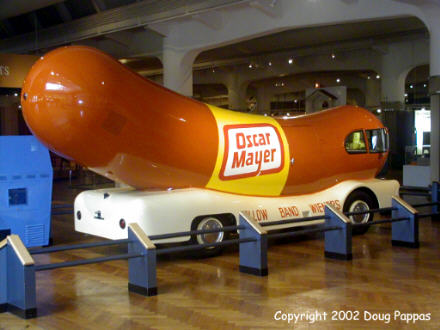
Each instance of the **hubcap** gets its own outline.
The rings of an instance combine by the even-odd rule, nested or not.
[[[356,200],[358,201],[353,202],[351,206],[350,207],[349,212],[361,212],[368,211],[369,207],[367,203],[361,200]],[[369,213],[364,213],[366,214],[352,215],[350,216],[350,220],[355,224],[360,223],[364,223],[368,222],[370,215]]]
[[[224,232],[217,232],[213,233],[209,233],[197,235],[197,240],[199,244],[212,243],[218,242],[222,241],[224,236]],[[223,225],[220,220],[216,219],[218,218],[208,217],[210,218],[205,218],[201,221],[197,227],[197,230],[206,230],[219,229],[223,227]]]

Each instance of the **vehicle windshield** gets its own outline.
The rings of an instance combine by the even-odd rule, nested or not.
[[[369,147],[369,151],[372,153],[380,153],[387,152],[389,149],[389,137],[386,129],[381,128],[383,129],[380,129],[366,130],[366,135]]]

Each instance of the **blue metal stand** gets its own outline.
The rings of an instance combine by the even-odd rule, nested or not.
[[[431,198],[433,203],[436,203],[440,202],[439,197],[439,192],[440,194],[439,188],[440,190],[440,183],[437,181],[433,181],[431,187],[432,191],[431,192]],[[440,210],[439,204],[434,204],[432,207],[432,213],[435,214],[431,216],[431,219],[434,220],[440,220],[439,208]]]
[[[129,279],[128,288],[130,292],[133,292],[147,296],[152,296],[157,295],[156,270],[156,248],[155,246],[141,229],[138,224],[130,224],[128,231],[128,238],[130,242],[128,245],[128,254],[139,254],[140,256],[128,259],[129,275]]]
[[[392,223],[392,246],[401,246],[415,248],[419,248],[419,237],[418,224],[417,211],[403,200],[398,197],[392,197],[392,207],[396,209],[392,211],[392,219],[403,218],[408,218],[408,220],[395,222]]]
[[[0,312],[11,312],[23,318],[36,317],[36,297],[35,272],[47,270],[95,263],[115,260],[128,259],[129,269],[129,291],[149,296],[157,295],[156,274],[156,247],[137,224],[129,224],[128,230],[129,240],[108,241],[32,250],[34,254],[46,253],[92,247],[114,245],[128,243],[128,253],[126,254],[49,264],[35,265],[31,255],[17,235],[9,235],[7,239],[0,242]]]
[[[334,259],[347,260],[352,260],[352,233],[350,220],[342,213],[330,205],[326,205],[325,210],[326,219],[325,222],[326,227],[332,227],[336,226],[340,228],[339,230],[333,230],[325,232],[325,257]]]
[[[6,237],[5,239],[0,241],[0,313],[2,313],[7,311],[7,246],[7,242]]]
[[[239,226],[245,228],[239,231],[240,239],[252,239],[256,241],[239,242],[239,255],[240,263],[239,268],[240,272],[246,273],[259,276],[268,276],[267,253],[267,232],[256,222],[247,218],[240,212],[239,219]]]
[[[10,312],[26,319],[31,318],[36,316],[36,295],[34,262],[18,235],[9,235],[6,244],[0,247],[0,312]]]

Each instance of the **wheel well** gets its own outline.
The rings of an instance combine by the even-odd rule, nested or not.
[[[191,229],[195,231],[196,224],[202,219],[208,217],[215,217],[219,219],[227,226],[231,226],[236,225],[236,220],[235,216],[231,213],[224,213],[220,214],[210,214],[202,215],[195,217],[191,223]]]
[[[346,201],[348,197],[355,192],[360,191],[367,193],[372,199],[374,203],[374,208],[379,208],[379,205],[378,200],[374,192],[370,189],[366,187],[360,187],[362,188],[358,188],[350,192],[350,194],[348,194],[346,199],[345,199]],[[345,205],[345,200],[344,202],[344,207]]]

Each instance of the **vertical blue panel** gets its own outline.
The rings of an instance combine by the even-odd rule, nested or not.
[[[136,253],[142,256],[128,259],[129,273],[129,291],[138,293],[143,295],[150,296],[157,295],[156,272],[156,249],[146,249],[129,226],[128,231],[128,238],[131,242],[128,245],[128,253]]]
[[[251,242],[240,242],[239,247],[239,253],[240,263],[239,270],[242,272],[260,276],[268,276],[267,253],[267,236],[265,233],[260,235],[255,229],[247,220],[247,219],[240,214],[239,219],[239,224],[245,228],[240,230],[239,235],[240,239],[248,238],[252,238],[256,240]]]
[[[36,316],[36,298],[35,275],[34,266],[23,266],[20,260],[11,246],[8,244],[7,255],[7,292],[8,310],[24,318],[27,318]]]
[[[402,246],[415,248],[419,248],[419,237],[418,222],[417,215],[408,210],[405,206],[400,203],[398,199],[392,198],[392,206],[398,209],[392,211],[392,218],[395,219],[396,218],[407,217],[410,219],[406,221],[392,222],[392,245],[397,246]]]
[[[439,193],[440,185],[438,181],[434,181],[433,183],[432,181],[432,193],[431,191],[432,202],[439,202],[439,198],[440,192]],[[431,219],[440,220],[440,215],[438,214],[439,210],[440,209],[438,204],[432,206],[432,213],[437,213],[437,215],[433,215]]]
[[[326,227],[336,226],[341,228],[339,230],[325,231],[325,256],[329,258],[347,260],[352,260],[352,232],[351,223],[343,221],[339,215],[334,213],[332,209],[327,206],[325,208],[325,215],[329,217],[325,222]]]
[[[4,246],[4,247],[0,249],[0,313],[6,311],[7,297],[7,246]]]

